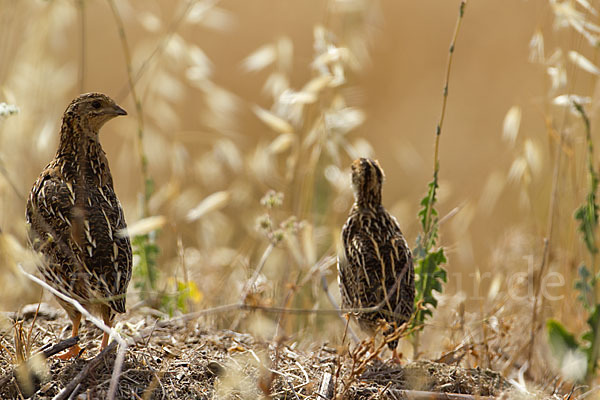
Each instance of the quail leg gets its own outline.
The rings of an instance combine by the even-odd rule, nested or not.
[[[76,357],[81,353],[81,348],[76,344],[70,348],[66,353],[57,356],[58,359],[64,360],[68,360]],[[78,335],[79,328],[81,319],[81,313],[77,313],[72,316],[69,316],[71,320],[72,324],[72,333],[71,337],[74,337]]]
[[[102,316],[104,324],[110,328],[112,327],[112,322],[113,318],[111,314],[110,309],[103,309]],[[102,351],[108,344],[109,339],[110,335],[106,332],[104,332],[103,335],[101,346],[100,350]]]
[[[392,356],[390,360],[394,363],[401,364],[402,364],[402,359],[401,361],[402,354],[398,354],[397,350],[395,347],[392,351]]]

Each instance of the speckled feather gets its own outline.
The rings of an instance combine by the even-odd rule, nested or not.
[[[79,301],[86,308],[112,321],[114,313],[125,313],[125,296],[132,270],[132,252],[129,237],[121,233],[126,227],[123,211],[115,193],[107,159],[98,139],[99,130],[105,122],[116,116],[127,114],[113,100],[99,93],[90,93],[79,97],[72,102],[64,113],[59,147],[55,157],[45,168],[33,186],[28,199],[26,217],[30,226],[29,235],[34,248],[44,255],[47,260],[39,268],[48,283],[55,288]],[[70,304],[60,301],[72,318],[77,312]]]
[[[386,211],[381,202],[381,193],[384,175],[377,161],[361,158],[352,163],[352,183],[355,194],[355,201],[348,218],[342,230],[342,241],[344,248],[340,253],[338,259],[338,276],[343,308],[360,308],[381,307],[375,312],[356,312],[359,324],[363,330],[372,333],[381,319],[398,326],[409,320],[413,312],[414,292],[414,272],[411,252],[403,236],[397,220]],[[397,340],[388,344],[393,350],[397,345]]]

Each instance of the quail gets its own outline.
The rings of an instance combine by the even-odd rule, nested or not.
[[[79,96],[71,102],[64,113],[61,126],[59,146],[54,159],[46,166],[33,186],[27,201],[26,214],[30,242],[33,248],[44,256],[39,269],[48,284],[60,292],[76,300],[89,312],[100,315],[106,325],[111,326],[116,313],[125,313],[126,293],[132,270],[132,252],[129,238],[125,232],[126,226],[123,210],[115,192],[107,158],[99,140],[99,131],[105,122],[128,113],[106,95],[99,93],[88,93]],[[58,301],[65,310],[72,323],[72,336],[77,336],[82,315],[72,304],[57,297]],[[78,355],[81,351],[76,345],[59,358],[68,359]],[[109,335],[104,333],[101,345],[102,350],[107,346]]]
[[[360,327],[369,334],[373,334],[382,319],[389,323],[389,328],[382,333],[387,336],[393,332],[393,327],[398,327],[409,320],[412,314],[415,293],[412,255],[396,219],[388,213],[382,204],[382,186],[384,179],[384,173],[378,161],[366,158],[359,158],[352,163],[352,184],[355,200],[343,229],[341,237],[343,247],[338,256],[338,277],[343,307],[357,310],[355,314]],[[388,346],[397,360],[397,340],[390,340]]]

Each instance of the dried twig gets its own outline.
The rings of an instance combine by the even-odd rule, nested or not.
[[[328,284],[325,275],[321,273],[321,284],[326,296],[331,304],[335,308],[339,311],[338,315],[343,324],[347,325],[347,321],[340,310],[340,309],[331,295],[328,288]],[[356,334],[348,324],[347,328],[355,343],[358,343],[360,340]]]
[[[275,246],[274,243],[270,243],[264,252],[250,280],[247,281],[244,286],[240,298],[240,303],[245,303],[246,299],[252,288],[256,282],[268,258],[272,252]],[[232,324],[230,329],[235,330],[239,324],[241,317],[238,315]]]
[[[453,57],[457,38],[460,30],[467,1],[466,0],[462,0],[460,6],[459,13],[449,50],[443,93],[443,97],[440,118],[436,128],[436,134],[434,152],[434,178],[437,178],[440,169],[439,158],[439,146],[442,129],[445,118],[449,87],[449,83]],[[426,221],[427,233],[429,234],[431,219],[431,207],[427,209]],[[430,196],[435,196],[434,190]],[[434,198],[430,198],[429,201],[432,202]]]
[[[487,397],[475,395],[447,393],[433,392],[412,390],[392,389],[388,388],[386,391],[390,398],[417,400],[492,400],[497,398],[495,397]],[[377,388],[361,388],[360,391],[362,393],[376,396],[381,394]]]
[[[85,79],[86,43],[86,21],[85,4],[84,0],[79,0],[77,2],[80,20],[80,35],[81,45],[80,54],[79,77],[79,92],[84,94],[85,83]]]
[[[104,332],[110,335],[122,346],[127,346],[126,341],[122,339],[118,333],[106,325],[99,319],[86,310],[78,301],[60,292],[49,285],[45,282],[33,275],[25,271],[19,263],[19,269],[26,277],[44,288],[62,300],[67,302],[74,306],[76,309],[95,325]]]
[[[532,362],[533,351],[535,344],[535,339],[538,327],[538,303],[540,300],[543,304],[543,298],[538,301],[541,287],[541,281],[547,265],[549,257],[550,247],[554,232],[554,215],[558,206],[559,181],[561,168],[562,148],[565,134],[561,131],[559,135],[559,139],[556,144],[555,153],[555,163],[553,172],[551,198],[550,197],[546,236],[544,239],[544,246],[541,263],[538,272],[533,274],[535,288],[534,301],[532,312],[531,329],[527,359],[530,366]],[[553,129],[549,125],[548,129]]]
[[[0,379],[0,386],[2,386],[9,382],[14,376],[14,370],[11,370],[10,372]]]
[[[96,357],[89,361],[86,365],[72,381],[62,390],[55,396],[53,400],[62,400],[76,396],[76,392],[78,391],[83,380],[87,378],[92,371],[100,362],[104,360],[106,356],[110,353],[116,348],[117,342],[113,341],[100,353]],[[112,378],[111,380],[111,386],[112,384]]]
[[[321,380],[317,394],[321,398],[327,400],[332,398],[333,394],[333,387],[332,374],[328,372],[324,372],[321,378]]]
[[[45,282],[25,271],[19,263],[19,270],[29,279],[46,289],[59,298],[71,304],[90,321],[104,332],[112,336],[120,347],[115,363],[111,380],[111,383],[107,397],[110,400],[114,399],[116,388],[116,383],[121,371],[125,353],[128,347],[128,343],[115,331],[89,312],[77,301],[53,288]]]
[[[41,353],[46,359],[64,350],[73,346],[79,342],[79,335],[62,341],[56,344],[51,347],[33,355],[33,357]],[[15,375],[15,369],[13,369],[4,376],[0,378],[0,387],[4,385],[9,382]]]
[[[76,337],[71,337],[56,344],[49,348],[42,351],[43,357],[48,358],[65,350],[77,344],[80,340],[79,336],[74,336]]]
[[[542,259],[537,276],[537,279],[534,279],[534,282],[538,282],[535,288],[534,301],[533,305],[530,338],[529,343],[528,356],[528,360],[531,366],[531,359],[533,354],[533,350],[535,342],[535,338],[538,328],[538,324],[537,320],[538,315],[538,311],[539,294],[541,286],[541,279],[547,263],[549,248],[549,239],[544,237],[544,246],[542,255]],[[548,228],[551,235],[552,228]],[[550,208],[553,209],[553,206]]]
[[[130,91],[135,104],[138,127],[138,154],[140,161],[143,184],[143,196],[141,218],[148,217],[148,204],[150,193],[148,189],[150,177],[148,170],[148,164],[147,157],[144,151],[143,143],[144,129],[144,121],[142,103],[136,92],[133,74],[130,49],[124,27],[123,21],[114,0],[107,0],[112,11],[121,41],[127,69],[127,74]]]

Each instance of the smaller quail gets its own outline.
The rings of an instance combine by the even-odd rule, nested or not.
[[[106,325],[111,326],[116,313],[125,313],[125,297],[132,270],[132,251],[129,238],[124,232],[126,228],[123,210],[114,190],[112,177],[106,156],[99,141],[99,130],[107,121],[127,113],[110,98],[100,93],[87,93],[79,96],[70,103],[63,116],[58,149],[54,159],[45,167],[31,190],[27,203],[26,219],[29,226],[29,237],[34,249],[41,253],[45,259],[39,268],[47,283],[60,292],[76,300],[89,311],[100,315]],[[72,323],[72,336],[77,336],[82,315],[73,305],[58,298],[59,303],[66,311]],[[76,356],[81,351],[76,345],[59,358],[67,359]],[[101,348],[107,347],[109,336],[104,332]]]
[[[382,204],[382,187],[384,179],[384,173],[378,162],[367,158],[359,158],[352,163],[352,184],[355,200],[342,231],[342,240],[343,248],[338,257],[338,276],[343,308],[360,309],[355,313],[361,329],[373,335],[381,319],[385,320],[393,327],[398,327],[409,320],[412,314],[415,291],[414,284],[414,272],[411,252],[396,219],[388,213]],[[394,340],[387,343],[397,360],[396,348],[399,341]],[[388,337],[394,330],[390,328],[382,333]],[[374,311],[363,310],[376,307]]]

